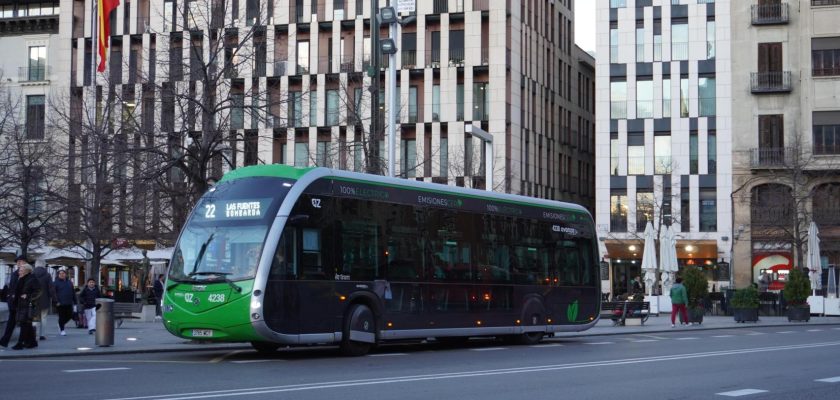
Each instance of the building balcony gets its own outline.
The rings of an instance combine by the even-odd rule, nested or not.
[[[0,18],[0,36],[7,35],[38,34],[36,33],[58,33],[59,29],[59,15],[42,15],[40,16],[19,16],[8,18]]]
[[[814,6],[840,6],[840,0],[811,0],[811,5]]]
[[[789,21],[789,5],[786,3],[780,3],[778,4],[762,4],[752,5],[751,7],[752,25],[766,25],[787,24]]]
[[[786,227],[794,222],[792,219],[793,211],[792,207],[778,206],[753,206],[751,209],[751,225],[768,226],[784,226]]]
[[[776,93],[788,93],[792,91],[791,76],[791,71],[776,71],[774,72],[763,72],[751,73],[751,91],[753,94]]]
[[[417,64],[417,50],[401,50],[401,62],[402,68],[416,68]]]
[[[19,82],[41,82],[48,81],[51,70],[50,66],[42,66],[38,67],[20,67],[18,77]]]
[[[750,166],[754,169],[777,168],[784,168],[790,164],[794,152],[794,148],[754,148],[750,150]]]
[[[833,225],[840,225],[840,207],[823,208],[815,207],[813,213],[813,220],[818,222],[820,226]]]

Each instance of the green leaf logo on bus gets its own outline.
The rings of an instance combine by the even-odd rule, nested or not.
[[[574,302],[567,307],[567,320],[570,322],[575,322],[577,319],[578,314],[579,310],[579,302],[580,301],[576,300]]]

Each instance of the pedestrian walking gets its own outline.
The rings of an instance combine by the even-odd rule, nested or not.
[[[162,317],[161,308],[164,290],[164,274],[159,274],[156,281],[154,283],[153,290],[155,298],[156,312],[156,319]]]
[[[7,284],[4,292],[6,296],[5,300],[7,303],[9,313],[3,336],[0,339],[0,346],[4,347],[8,347],[9,342],[17,324],[16,317],[16,309],[15,296],[16,286],[19,279],[18,272],[21,266],[27,262],[26,257],[22,255],[16,256],[16,269],[12,273]]]
[[[57,305],[58,319],[58,324],[61,336],[66,336],[65,327],[66,323],[71,320],[75,312],[76,300],[74,285],[72,280],[68,278],[66,270],[61,269],[53,284],[55,292],[55,300]]]
[[[33,316],[33,321],[36,323],[37,333],[39,340],[47,340],[47,326],[46,319],[49,314],[51,306],[55,297],[52,279],[45,266],[36,266],[33,271],[33,276],[38,280],[41,291],[37,305],[39,312]]]
[[[676,283],[671,287],[670,295],[672,304],[671,325],[672,329],[675,325],[675,319],[678,311],[681,316],[681,324],[688,324],[688,318],[686,306],[688,302],[687,291],[685,287],[682,283],[682,278],[678,277],[675,281]]]
[[[89,334],[93,334],[95,332],[96,322],[96,299],[102,297],[99,289],[94,279],[88,279],[87,284],[80,294],[80,304],[83,306]]]
[[[19,278],[15,290],[15,300],[17,308],[16,312],[17,322],[20,327],[20,332],[17,344],[11,348],[18,350],[26,348],[33,348],[38,346],[35,336],[35,330],[33,324],[33,319],[39,311],[38,307],[38,303],[41,292],[39,281],[32,273],[32,266],[26,263],[18,268],[18,274]]]

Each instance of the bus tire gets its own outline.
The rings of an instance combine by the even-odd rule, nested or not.
[[[543,332],[528,332],[522,334],[517,337],[517,342],[522,345],[534,345],[540,342],[543,338],[545,333]]]
[[[376,342],[376,322],[375,317],[371,309],[367,306],[363,304],[352,304],[345,317],[340,348],[343,355],[356,357],[363,356],[369,352]]]
[[[262,354],[266,354],[266,355],[275,353],[280,346],[280,344],[270,342],[266,342],[252,341],[251,345],[258,353]]]

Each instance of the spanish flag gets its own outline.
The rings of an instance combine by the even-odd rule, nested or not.
[[[97,0],[98,6],[97,12],[98,18],[98,49],[100,58],[97,70],[99,72],[104,72],[106,67],[106,60],[107,54],[105,49],[109,47],[110,29],[110,14],[120,4],[119,0]]]

